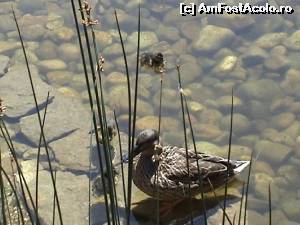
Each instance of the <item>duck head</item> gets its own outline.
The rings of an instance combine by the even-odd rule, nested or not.
[[[136,143],[133,150],[133,157],[134,157],[141,153],[144,155],[150,156],[154,155],[155,151],[155,146],[159,144],[159,136],[158,131],[157,131],[153,129],[145,129],[137,136]]]

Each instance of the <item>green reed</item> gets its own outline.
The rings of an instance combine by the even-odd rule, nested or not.
[[[85,75],[88,92],[91,111],[93,115],[93,122],[95,133],[98,157],[99,161],[102,182],[104,193],[105,202],[106,208],[106,215],[108,224],[118,224],[119,222],[117,204],[117,198],[115,188],[112,162],[111,161],[110,146],[108,134],[106,115],[104,101],[103,89],[102,84],[102,79],[100,71],[101,66],[98,59],[98,50],[95,39],[95,35],[93,25],[89,24],[83,24],[84,34],[86,44],[83,46],[81,39],[80,33],[75,7],[74,0],[71,1],[72,4],[73,14],[76,26],[77,34],[79,42]],[[108,184],[108,188],[106,187],[105,178],[100,145],[100,138],[97,131],[96,114],[99,121],[100,125],[104,155],[107,171]],[[80,0],[78,0],[78,4],[80,8],[81,14],[81,20],[83,21],[91,19],[89,10],[84,13],[85,10]],[[87,70],[85,58],[84,49],[87,49],[89,62],[91,71],[91,77],[93,89],[91,89],[89,78]],[[95,95],[96,105],[96,113],[93,106],[93,97]],[[94,67],[96,61],[97,68],[97,77]],[[90,37],[93,40],[91,45]],[[92,94],[91,90],[93,90],[93,96]]]
[[[137,105],[138,85],[139,65],[140,44],[140,40],[141,20],[141,7],[139,2],[138,15],[138,31],[137,35],[138,35],[137,43],[136,64],[135,84],[133,112],[132,131],[131,148],[128,149],[129,153],[128,172],[128,180],[127,201],[127,208],[126,217],[127,225],[129,225],[131,221],[130,220],[131,203],[132,185],[132,177],[133,157],[133,153],[132,151],[134,147],[134,142],[136,129]]]
[[[242,210],[244,197],[245,191],[245,184],[243,183],[242,193],[240,201],[240,205],[238,219],[238,225],[240,225],[242,214]]]
[[[203,178],[200,171],[199,161],[197,159],[197,169],[199,176],[199,181],[201,192],[201,198],[202,202],[203,214],[204,224],[206,225],[208,224],[207,219],[207,215],[205,202],[203,188]],[[194,132],[191,120],[189,109],[186,97],[183,92],[183,98],[185,103],[185,107],[188,117],[189,124],[191,132],[192,141],[193,143],[194,153],[197,154],[197,149],[195,139]]]
[[[18,209],[20,213],[21,221],[22,225],[26,224],[25,223],[24,216],[23,214],[21,205],[18,194],[15,188],[14,187],[14,186],[9,177],[9,176],[0,163],[0,169],[3,174],[8,182],[9,185],[14,195],[17,205],[17,209]],[[28,215],[30,212],[27,211]]]
[[[226,216],[225,217],[229,223],[230,225],[234,225],[233,224],[226,212],[224,206],[222,206],[222,205],[218,199],[218,197],[212,184],[209,178],[207,178],[209,184],[212,192],[213,192],[215,198],[219,207],[224,212],[222,213]]]
[[[231,99],[231,103],[230,120],[230,125],[229,142],[228,153],[227,157],[227,161],[228,165],[229,165],[230,161],[231,151],[232,138],[233,126],[233,90],[232,88]],[[222,225],[226,224],[225,223],[225,217],[226,207],[227,197],[228,181],[230,173],[230,169],[227,165],[227,171],[225,181],[225,185],[224,202],[224,211],[222,221]]]
[[[36,190],[35,194],[35,198],[36,202],[35,201],[36,211],[36,215],[38,218],[38,199],[39,181],[39,173],[40,157],[40,153],[42,141],[42,135],[40,132],[39,144],[38,144],[37,161],[36,169],[35,190]],[[45,109],[44,110],[43,120],[42,122],[42,126],[44,129],[46,117],[48,105],[49,103],[49,90],[47,94]]]
[[[8,192],[4,191],[5,204],[6,206],[8,217],[8,222],[9,220],[10,224],[14,224],[12,222],[11,213],[10,206],[9,206],[7,193]],[[18,213],[18,217],[19,215],[19,211],[17,211]],[[19,224],[20,224],[19,220],[18,223]],[[0,171],[2,172],[1,169]],[[5,213],[5,210],[4,211]]]
[[[189,179],[188,187],[189,197],[189,205],[190,209],[192,212],[191,199],[191,182],[190,169],[188,153],[188,149],[187,136],[186,129],[185,114],[183,96],[183,92],[181,80],[180,67],[181,66],[177,65],[178,82],[179,86],[180,98],[181,102],[182,118],[184,135],[185,147],[186,155],[186,159],[187,175]],[[191,211],[190,217],[191,224],[193,225],[193,214]]]
[[[271,183],[269,183],[268,188],[268,198],[269,196],[268,201],[269,205],[268,203],[269,209],[269,225],[272,225],[272,207],[271,192]]]
[[[36,94],[32,76],[25,48],[19,25],[14,11],[12,7],[12,11],[18,34],[21,44],[26,65],[29,78],[32,91],[34,99],[35,106],[37,113],[39,124],[41,131],[43,142],[46,152],[51,178],[52,184],[54,191],[59,216],[60,224],[63,224],[62,214],[56,187],[54,180],[54,176],[48,149],[47,143],[44,132],[42,124],[42,119],[40,113]],[[36,210],[33,203],[31,207],[35,208],[34,210],[37,215]],[[37,223],[40,224],[38,217],[36,215]]]
[[[253,159],[253,152],[252,150],[251,155],[250,162],[248,171],[247,182],[245,194],[245,199],[244,214],[244,225],[246,225],[247,212],[248,202],[248,197],[250,182],[251,171],[252,167]]]
[[[116,126],[118,139],[119,149],[120,160],[121,170],[122,185],[123,191],[124,204],[126,207],[127,203],[126,192],[124,170],[123,157],[122,159],[123,153],[121,139],[119,126],[118,121],[117,119],[115,109],[114,111],[114,118]]]
[[[6,214],[5,203],[5,189],[2,175],[2,171],[0,169],[0,184],[1,200],[2,212],[3,224],[7,224]],[[2,168],[2,151],[0,146],[0,165]]]
[[[109,207],[108,199],[106,193],[107,193],[106,188],[107,190],[103,174],[103,167],[102,160],[100,152],[100,138],[97,129],[96,115],[94,107],[92,93],[90,85],[89,77],[87,67],[86,57],[84,52],[85,48],[86,47],[88,50],[90,65],[92,69],[93,74],[94,72],[94,69],[91,54],[91,49],[88,37],[87,30],[86,26],[83,26],[84,30],[84,33],[86,41],[86,45],[85,47],[82,42],[81,35],[79,27],[74,0],[71,0],[72,9],[77,35],[81,55],[82,63],[84,71],[85,79],[88,93],[90,109],[92,113],[92,119],[93,125],[95,132],[96,145],[99,159],[100,170],[101,174],[101,178],[104,192],[104,196],[106,208],[106,217],[109,225],[110,224]],[[80,10],[81,15],[81,19],[84,19],[84,15],[82,10]],[[78,1],[78,4],[80,8],[81,6],[81,1]],[[92,80],[94,80],[94,73],[93,75]],[[99,108],[101,107],[97,107],[97,109]]]
[[[33,208],[34,213],[36,214],[36,209],[33,200],[32,196],[25,178],[18,161],[14,146],[7,128],[3,119],[1,117],[0,119],[0,129],[6,143],[15,162],[19,179],[21,190],[21,192],[25,206],[25,208],[28,214],[30,220],[33,224],[34,219],[30,210],[29,207],[26,196],[26,193],[24,189],[24,184],[27,192],[30,202]],[[38,224],[39,220],[37,217],[37,222]]]

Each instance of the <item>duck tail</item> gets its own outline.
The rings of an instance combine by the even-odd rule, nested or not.
[[[235,165],[234,172],[234,174],[238,174],[242,172],[243,170],[249,166],[250,162],[251,161],[235,161],[231,162]]]

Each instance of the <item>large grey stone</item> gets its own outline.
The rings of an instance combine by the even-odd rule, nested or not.
[[[26,67],[22,65],[16,65],[11,68],[9,72],[4,75],[0,80],[0,97],[4,100],[7,107],[6,114],[9,117],[21,117],[36,109],[35,108],[34,100]],[[51,87],[43,81],[41,79],[38,74],[37,70],[35,66],[30,66],[34,85],[37,98],[38,104],[45,102],[47,96],[47,92],[50,91],[50,97],[54,96],[53,95],[53,88]]]
[[[50,142],[68,135],[77,130],[83,131],[87,133],[90,128],[89,115],[88,111],[82,104],[79,99],[64,96],[57,92],[56,91],[55,97],[52,103],[48,106],[46,120],[44,130],[45,135],[48,142]],[[27,139],[31,141],[33,145],[37,146],[38,144],[40,133],[40,127],[38,121],[37,115],[33,114],[33,115],[22,117],[20,121],[21,132]],[[77,148],[79,147],[77,144]]]
[[[88,224],[88,219],[87,221],[88,213],[88,177],[85,175],[79,175],[77,176],[69,172],[65,172],[57,171],[56,176],[56,186],[62,214],[62,219],[65,224],[82,225]],[[44,169],[39,172],[39,215],[43,224],[52,224],[52,214],[53,198],[54,194],[53,189],[50,173]],[[27,166],[27,171],[24,172],[25,177],[28,182],[29,188],[33,194],[35,190],[35,162],[30,160],[33,164]],[[59,224],[59,218],[57,209],[57,205],[56,207],[55,224]]]
[[[270,101],[274,99],[278,98],[283,95],[282,94],[281,88],[279,86],[276,82],[270,79],[263,79],[259,80],[255,80],[246,82],[240,85],[237,90],[237,96],[241,96],[242,98],[251,99],[256,99],[262,101]]]
[[[9,66],[9,57],[8,57],[4,55],[0,55],[0,77],[4,75],[7,71]]]
[[[262,141],[258,141],[255,146],[255,150],[259,156],[260,157],[267,160],[267,161],[275,163],[280,163],[285,160],[292,151],[292,150],[290,147],[277,143],[265,140],[260,140]]]
[[[217,50],[230,43],[233,39],[235,35],[234,32],[229,29],[211,25],[207,25],[199,32],[198,36],[194,39],[193,44],[194,49],[198,51],[207,52],[212,52]]]

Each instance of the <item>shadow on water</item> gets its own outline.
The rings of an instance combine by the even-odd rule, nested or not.
[[[181,202],[177,205],[167,214],[163,216],[160,216],[160,224],[163,225],[171,224],[174,225],[178,225],[189,224],[190,220],[190,214],[192,211],[193,215],[195,224],[204,225],[203,215],[204,211],[202,201],[199,194],[199,199],[198,197],[191,200],[187,199]],[[145,199],[139,200],[135,199],[135,193],[133,194],[132,211],[133,215],[132,220],[132,224],[139,224],[143,225],[156,224],[156,200],[152,198],[146,197]],[[222,211],[219,206],[222,205],[224,200],[224,187],[216,190],[217,199],[215,198],[213,193],[205,193],[205,201],[206,211],[208,218],[215,215],[219,214],[222,219]],[[105,204],[101,202],[91,206],[91,220],[93,225],[105,224],[106,220],[104,212],[105,208]],[[227,196],[227,207],[229,207],[240,200],[240,196],[238,196],[237,192],[230,190],[235,190],[241,187],[243,183],[241,180],[235,179],[230,183],[229,192]],[[125,219],[125,208],[119,208],[120,217]],[[188,207],[191,203],[192,208]],[[138,193],[136,196],[140,196]],[[102,214],[99,212],[103,212]]]

